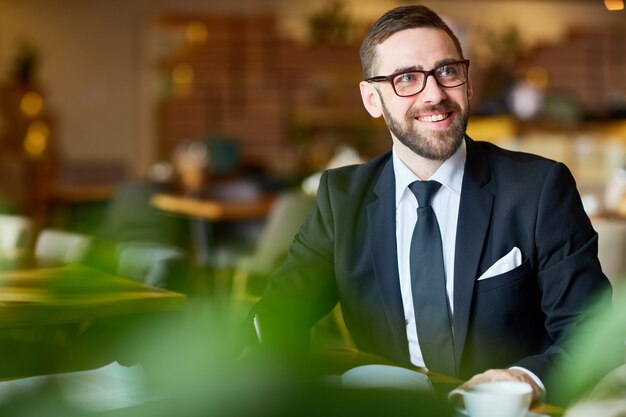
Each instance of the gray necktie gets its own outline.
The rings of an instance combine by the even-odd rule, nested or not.
[[[408,186],[416,197],[419,204],[417,211],[418,218],[412,237],[410,252],[410,265],[412,292],[416,319],[417,331],[421,351],[427,368],[432,371],[452,376],[456,375],[450,312],[446,290],[441,235],[436,216],[430,204],[434,195],[439,189],[441,184],[435,181],[416,181]]]

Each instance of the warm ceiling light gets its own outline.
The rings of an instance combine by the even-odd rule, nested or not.
[[[38,115],[42,109],[43,105],[43,100],[41,96],[37,93],[33,91],[25,93],[20,102],[20,108],[24,115],[31,117],[34,117]]]
[[[186,37],[188,41],[193,42],[202,42],[206,41],[208,35],[208,31],[206,25],[202,22],[197,21],[191,23],[187,26],[186,33]]]
[[[172,72],[172,78],[176,84],[189,84],[193,82],[194,76],[194,71],[192,66],[186,63],[178,63],[174,68]]]
[[[194,79],[194,72],[193,68],[190,64],[186,63],[178,63],[173,69],[172,74],[172,78],[174,90],[174,93],[180,96],[187,96],[191,91],[193,85]]]
[[[547,87],[549,79],[547,71],[543,67],[535,66],[530,68],[529,68],[526,74],[527,81],[533,86],[538,89],[544,89]]]
[[[41,156],[46,151],[50,130],[48,125],[42,121],[35,121],[29,125],[28,130],[23,145],[27,155],[35,159]]]
[[[623,0],[604,0],[605,7],[609,10],[612,11],[624,10],[624,4]]]

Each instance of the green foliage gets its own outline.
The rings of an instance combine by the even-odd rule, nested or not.
[[[317,13],[313,14],[309,19],[310,35],[312,42],[316,44],[329,45],[345,45],[350,42],[353,23],[352,19],[347,11],[345,5],[340,1],[336,0],[327,4],[327,6]]]
[[[550,402],[566,405],[586,399],[602,380],[614,370],[626,363],[626,320],[626,286],[614,294],[612,304],[609,299],[602,298],[594,304],[589,313],[588,319],[578,326],[575,332],[571,336],[571,342],[570,357],[559,364],[547,382],[552,391],[548,393]],[[623,390],[625,386],[608,388],[605,382],[604,391],[618,390]]]

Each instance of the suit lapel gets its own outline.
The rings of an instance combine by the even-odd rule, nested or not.
[[[479,263],[491,216],[494,195],[483,188],[490,178],[488,162],[485,156],[471,139],[467,137],[467,156],[462,187],[456,238],[454,278],[454,318],[453,322],[456,364],[458,370],[467,333],[474,285],[478,270]]]
[[[377,284],[383,299],[386,318],[393,334],[395,342],[393,345],[399,358],[408,363],[409,355],[402,301],[399,283],[399,275],[397,263],[397,257],[395,227],[395,191],[393,165],[392,158],[388,159],[374,188],[374,191],[378,198],[367,206],[369,234],[373,256],[373,263]]]

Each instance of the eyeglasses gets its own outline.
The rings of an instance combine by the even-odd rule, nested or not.
[[[429,71],[415,70],[398,72],[387,76],[377,76],[366,79],[367,82],[390,82],[395,94],[401,97],[406,97],[415,95],[419,93],[425,88],[428,77],[432,74],[440,87],[449,88],[457,87],[466,83],[468,78],[468,71],[470,60],[466,59],[462,60],[443,64]]]

